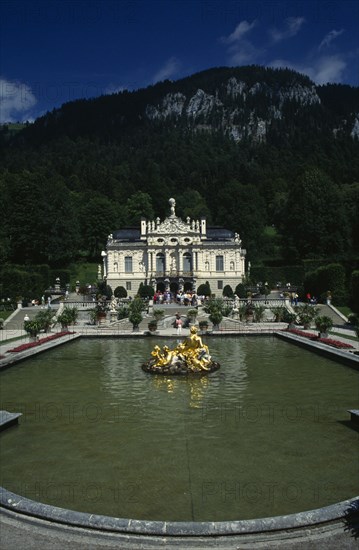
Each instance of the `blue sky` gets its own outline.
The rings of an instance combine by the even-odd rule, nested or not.
[[[359,3],[353,0],[314,0],[310,1],[200,0],[0,0],[0,97],[1,101],[0,122],[32,120],[63,103],[82,97],[92,97],[127,89],[137,89],[167,78],[174,80],[211,67],[255,64],[277,67],[286,66],[307,74],[317,84],[333,82],[359,86]]]

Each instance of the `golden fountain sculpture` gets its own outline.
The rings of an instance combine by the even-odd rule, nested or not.
[[[208,346],[203,343],[201,338],[197,333],[197,328],[193,325],[190,330],[190,336],[180,343],[172,350],[166,345],[161,349],[157,344],[151,353],[152,359],[141,366],[144,371],[156,374],[178,374],[201,373],[208,373],[220,368],[219,364],[213,361],[209,353]]]

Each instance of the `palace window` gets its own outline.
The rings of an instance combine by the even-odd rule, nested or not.
[[[126,284],[126,290],[130,290],[130,291],[132,290],[131,286],[131,282],[127,281]]]
[[[183,256],[183,272],[191,272],[192,270],[192,261],[191,254],[189,253],[185,253]]]
[[[223,282],[222,280],[218,280],[217,283],[217,289],[219,290],[223,290]]]
[[[156,272],[159,273],[164,273],[165,267],[165,261],[164,254],[160,253],[156,255]]]
[[[224,271],[224,259],[223,255],[218,255],[220,256],[216,256],[216,271]]]
[[[133,269],[132,268],[132,257],[130,256],[126,256],[125,259],[125,273],[132,273]]]

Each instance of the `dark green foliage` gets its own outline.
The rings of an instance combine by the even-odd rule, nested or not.
[[[38,324],[40,330],[45,330],[43,331],[47,332],[53,322],[53,317],[54,315],[52,311],[48,309],[44,309],[46,310],[42,310],[38,311],[34,319]]]
[[[121,208],[104,196],[96,196],[81,204],[79,202],[79,219],[81,231],[77,240],[79,248],[85,251],[90,259],[95,259],[100,257],[101,251],[106,247],[107,237],[110,234],[123,223],[123,217],[121,214]]]
[[[41,160],[39,159],[40,165],[35,172],[20,170],[15,174],[4,172],[1,177],[0,187],[2,188],[3,209],[3,216],[6,220],[6,224],[2,226],[0,230],[6,241],[11,243],[9,258],[14,262],[27,262],[36,263],[45,261],[55,265],[73,260],[78,248],[77,236],[79,229],[77,217],[66,186],[61,177],[50,174],[45,174]]]
[[[60,287],[63,288],[68,284],[70,283],[71,271],[68,269],[53,269],[55,270],[50,270],[49,274],[50,278],[50,285],[52,288],[55,286],[56,278],[60,278]]]
[[[57,322],[59,322],[62,326],[66,326],[75,324],[78,317],[78,309],[75,307],[70,307],[66,306],[63,310],[61,314],[57,317]]]
[[[348,315],[348,322],[352,325],[356,327],[359,327],[359,316],[356,314],[352,313]]]
[[[295,246],[302,258],[310,256],[327,257],[341,256],[350,243],[350,226],[347,219],[342,195],[338,186],[323,172],[315,168],[306,171],[297,178],[297,182],[290,190],[288,200],[289,206],[286,217],[282,222],[283,229],[290,237],[290,243]]]
[[[41,310],[37,312],[33,320],[25,321],[24,326],[25,331],[29,333],[31,336],[35,336],[42,330],[47,332],[55,320],[53,320],[54,315],[52,311],[48,309],[44,310]]]
[[[246,296],[246,288],[244,284],[243,283],[239,283],[236,287],[235,289],[235,293],[239,298],[244,299]]]
[[[208,224],[221,225],[240,234],[251,264],[280,260],[286,265],[298,265],[301,260],[330,261],[351,259],[359,248],[359,140],[350,136],[359,107],[358,89],[340,85],[314,86],[310,79],[293,71],[250,66],[244,67],[210,69],[175,82],[166,81],[141,90],[68,103],[40,118],[20,131],[5,127],[0,130],[0,192],[3,203],[3,215],[0,220],[0,264],[48,263],[53,268],[66,266],[80,258],[98,261],[108,235],[127,224],[138,224],[141,216],[151,219],[168,215],[168,197],[173,196],[177,200],[176,213],[185,218],[206,216]],[[196,122],[185,115],[151,119],[146,115],[148,106],[159,106],[167,93],[186,94],[186,105],[199,88],[216,97],[223,103]],[[259,141],[247,134],[237,143],[223,131],[222,117],[224,110],[232,111],[234,124],[243,129],[250,128],[251,116],[268,121],[266,141]],[[322,102],[310,105],[295,99],[281,99],[281,94],[299,86],[311,93],[315,89]],[[258,93],[228,94],[228,80],[234,77],[249,87],[261,83]],[[300,282],[300,273],[293,274],[258,276],[258,280]],[[282,116],[274,118],[273,111],[282,108]],[[312,265],[306,272],[320,267]],[[206,131],[201,130],[200,124],[205,124]]]
[[[117,298],[126,298],[128,294],[126,289],[122,286],[119,286],[115,288],[114,292],[114,296]]]
[[[350,305],[352,309],[355,313],[359,314],[359,270],[354,270],[351,275],[350,288]]]
[[[262,322],[265,316],[265,306],[259,305],[260,306],[255,306],[254,311],[254,318],[255,322]]]
[[[33,299],[39,299],[44,291],[45,287],[43,278],[40,273],[35,273],[27,270],[22,266],[5,266],[0,273],[0,293],[2,297],[14,300],[18,297],[23,297],[27,302]]]
[[[112,296],[112,290],[110,286],[105,283],[107,282],[104,281],[102,281],[98,283],[98,295],[103,296],[104,296],[108,299],[110,299]]]
[[[130,312],[129,306],[127,305],[122,305],[124,306],[120,306],[118,310],[118,319],[120,320],[128,317]]]
[[[284,320],[284,316],[286,311],[287,311],[285,307],[283,306],[275,306],[270,308],[274,316],[274,321],[276,322],[280,322]]]
[[[139,226],[142,217],[150,220],[154,219],[154,211],[152,205],[152,201],[151,197],[148,193],[144,193],[140,191],[131,196],[127,201],[126,206],[126,223],[130,225]]]
[[[327,292],[330,291],[333,297],[334,305],[343,305],[347,302],[346,281],[346,276],[344,267],[340,264],[328,264],[330,265],[320,267],[313,272],[309,273],[306,276],[304,280],[304,285],[305,293],[309,292],[312,295],[317,297],[322,296],[326,296]]]
[[[29,333],[32,337],[36,337],[40,331],[41,329],[39,322],[34,319],[35,320],[25,321],[24,326],[24,330]]]
[[[232,308],[228,306],[223,299],[219,298],[211,298],[206,304],[204,308],[205,312],[209,314],[209,319],[216,328],[221,323],[223,316],[227,316],[232,312]]]
[[[138,294],[141,298],[153,298],[154,294],[154,290],[152,286],[148,285],[144,285],[142,282],[139,287]]]
[[[315,318],[315,325],[318,331],[322,333],[326,333],[333,327],[333,323],[332,319],[327,316],[319,316]]]
[[[231,286],[229,285],[225,285],[225,287],[223,289],[223,293],[222,293],[224,297],[233,298],[234,294]]]
[[[235,180],[229,183],[225,183],[224,186],[217,190],[217,213],[216,218],[220,224],[238,232],[248,248],[255,256],[261,245],[266,216],[264,198],[258,193],[258,189],[253,185],[244,185]]]
[[[134,328],[138,326],[142,320],[143,319],[142,312],[145,308],[143,300],[139,297],[137,296],[130,302],[129,307],[129,320],[132,324]]]
[[[253,282],[267,282],[270,288],[276,285],[277,282],[281,282],[284,286],[288,281],[293,285],[298,285],[303,281],[304,273],[304,268],[300,265],[293,265],[276,267],[262,266],[253,265],[250,274]]]
[[[206,297],[209,296],[211,296],[211,289],[209,284],[207,280],[206,283],[200,284],[197,289],[197,295],[202,296],[202,295]]]
[[[309,304],[304,304],[299,306],[295,306],[294,309],[296,313],[300,324],[304,325],[309,327],[314,319],[318,316],[319,308],[313,306]]]

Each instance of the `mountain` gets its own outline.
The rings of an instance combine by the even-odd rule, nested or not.
[[[142,215],[148,218],[167,215],[167,200],[173,196],[176,200],[178,216],[198,219],[203,214],[212,225],[221,225],[240,234],[250,261],[295,263],[304,258],[348,259],[359,256],[359,89],[343,85],[316,86],[308,77],[291,70],[249,66],[233,68],[213,68],[176,81],[165,81],[143,89],[67,103],[39,118],[33,123],[13,131],[5,126],[0,129],[0,189],[5,207],[0,223],[0,262],[42,262],[61,265],[80,257],[98,260],[108,234],[125,225],[137,224]]]
[[[248,140],[258,143],[282,144],[309,132],[317,136],[359,138],[359,92],[357,88],[341,85],[316,86],[309,78],[294,71],[285,69],[273,69],[252,66],[248,67],[210,69],[175,82],[167,81],[132,92],[124,91],[120,93],[93,99],[70,102],[40,118],[24,132],[25,139],[42,141],[65,135],[72,138],[80,136],[96,136],[104,138],[120,138],[126,133],[145,128],[151,130],[170,127],[195,132],[219,132],[237,142]]]

